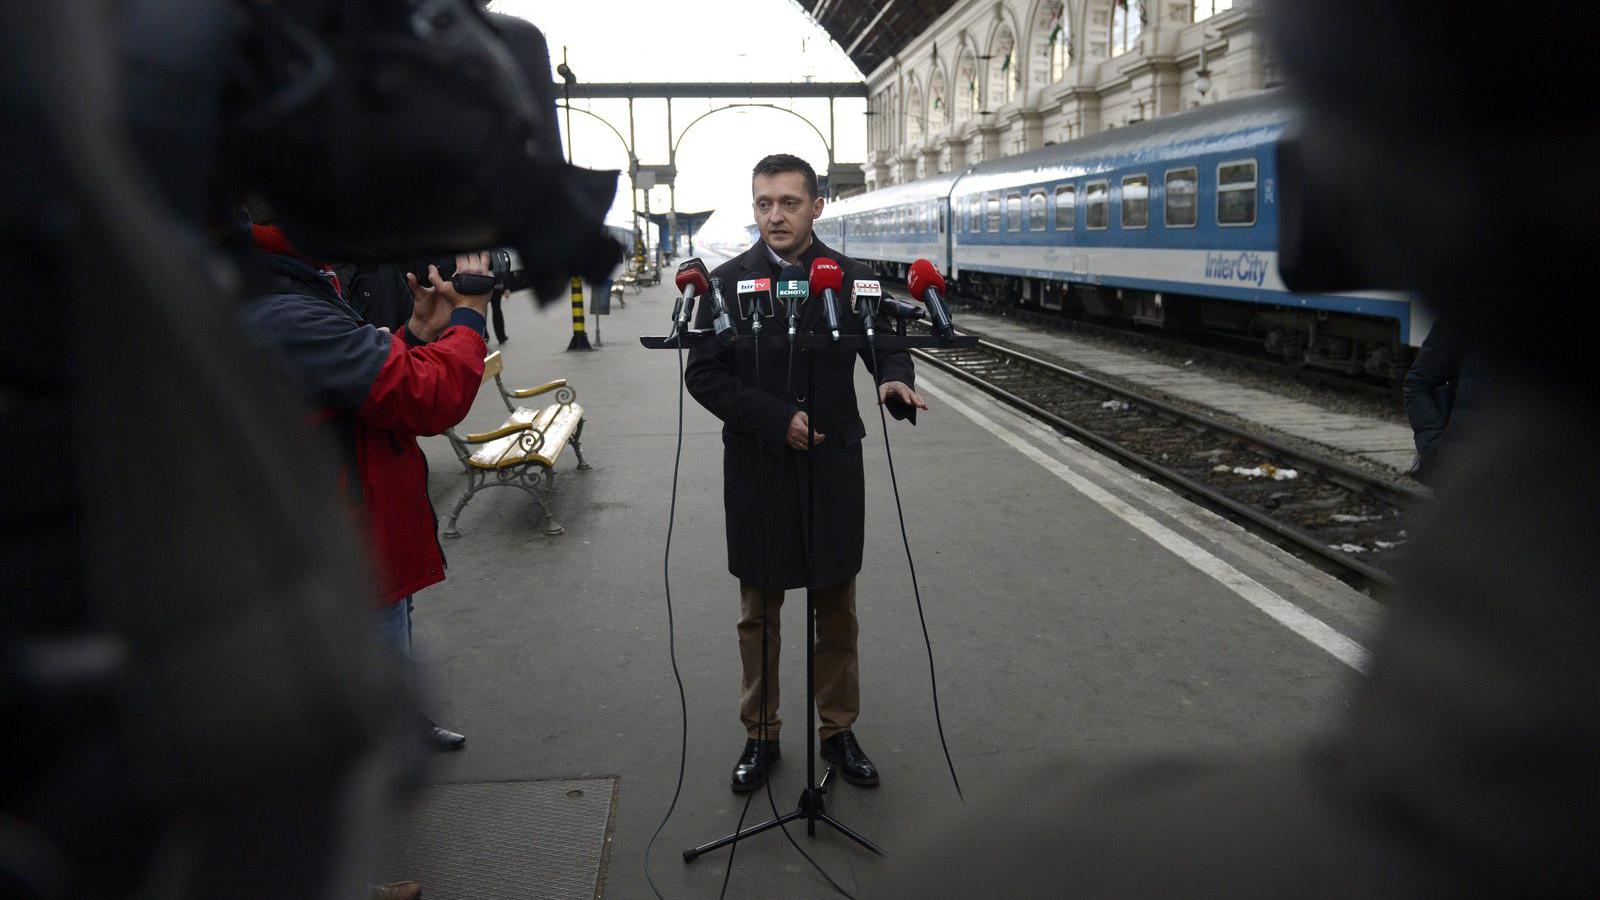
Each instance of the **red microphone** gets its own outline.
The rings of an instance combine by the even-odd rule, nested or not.
[[[709,290],[708,273],[704,264],[697,256],[680,264],[674,282],[682,293],[673,311],[674,333],[684,330],[687,326],[693,308],[695,297]]]
[[[833,340],[837,341],[840,337],[839,317],[836,302],[836,292],[842,289],[843,281],[843,270],[835,260],[819,256],[812,264],[810,272],[810,288],[813,295],[821,293],[826,320]]]
[[[946,288],[946,281],[934,265],[928,260],[924,258],[915,261],[910,267],[908,277],[908,288],[914,298],[928,306],[934,331],[940,338],[950,338],[954,333],[949,313],[943,298]]]

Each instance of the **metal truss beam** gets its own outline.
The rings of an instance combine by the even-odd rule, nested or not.
[[[864,82],[714,82],[700,83],[678,82],[653,83],[641,82],[613,83],[586,83],[580,81],[569,86],[558,83],[551,88],[557,96],[569,91],[572,98],[598,99],[653,98],[816,98],[867,97],[867,88]]]

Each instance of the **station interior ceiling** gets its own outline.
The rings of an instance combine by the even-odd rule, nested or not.
[[[938,17],[954,5],[955,0],[799,0],[799,5],[824,27],[833,39],[842,47],[863,74],[868,74],[922,32]]]

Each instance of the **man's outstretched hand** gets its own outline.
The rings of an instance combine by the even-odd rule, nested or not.
[[[910,406],[926,411],[928,407],[924,399],[918,393],[905,383],[897,381],[885,382],[879,386],[879,401],[880,405],[886,404],[892,396]]]

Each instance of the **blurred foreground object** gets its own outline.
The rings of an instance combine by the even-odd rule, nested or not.
[[[1566,325],[1587,300],[1597,248],[1600,169],[1591,164],[1600,118],[1595,92],[1565,88],[1584,79],[1588,35],[1485,4],[1388,4],[1367,0],[1287,0],[1268,6],[1277,52],[1309,114],[1283,165],[1283,274],[1293,289],[1411,288],[1459,327],[1464,354],[1495,372],[1470,443],[1452,454],[1437,476],[1438,499],[1418,525],[1401,595],[1395,597],[1366,678],[1353,686],[1350,715],[1318,746],[1275,752],[1242,748],[1236,760],[1168,758],[1107,768],[1060,763],[997,796],[883,872],[879,896],[1266,897],[1591,897],[1600,892],[1600,701],[1600,560],[1593,548],[1600,518],[1600,423],[1591,332]],[[1531,93],[1482,72],[1488,58],[1517,59],[1520,78],[1552,89]]]
[[[10,126],[28,137],[4,144],[3,255],[10,270],[0,360],[0,416],[5,432],[4,500],[0,500],[0,738],[4,790],[0,798],[0,895],[7,897],[348,897],[361,895],[378,800],[391,782],[390,735],[407,726],[394,666],[384,660],[353,597],[366,591],[345,514],[324,488],[333,475],[302,422],[238,336],[229,304],[191,238],[135,159],[121,129],[114,3],[37,1],[0,4],[0,100]]]
[[[537,27],[503,16],[491,18],[468,0],[237,0],[131,0],[123,5],[123,50],[127,65],[126,92],[138,147],[176,201],[196,203],[196,183],[210,174],[242,195],[252,189],[270,201],[292,243],[317,258],[352,263],[384,262],[507,245],[517,248],[538,297],[554,300],[571,274],[604,277],[622,252],[603,230],[603,217],[615,193],[617,173],[570,167],[559,153],[547,49]]]

